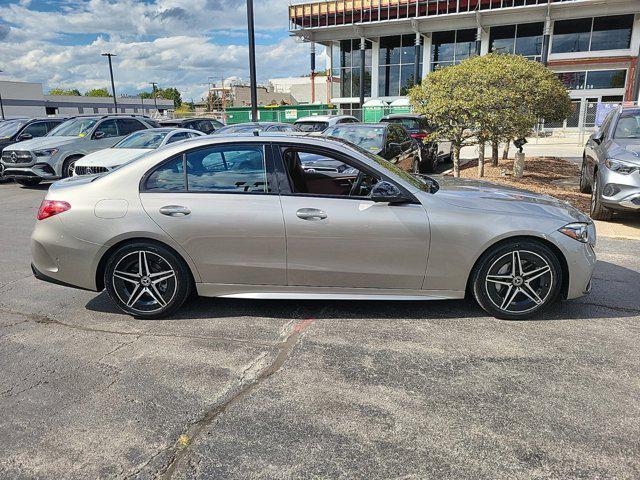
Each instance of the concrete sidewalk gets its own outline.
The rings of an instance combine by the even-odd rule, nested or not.
[[[630,214],[624,216],[620,215],[619,217],[615,216],[611,221],[595,221],[597,235],[600,237],[605,237],[617,239],[621,239],[640,240],[640,215],[634,215]]]

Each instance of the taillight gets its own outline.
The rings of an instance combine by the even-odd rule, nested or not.
[[[37,216],[37,220],[43,220],[63,212],[67,211],[71,209],[71,205],[67,202],[63,201],[51,200],[43,200],[39,209]]]
[[[425,133],[415,133],[411,134],[411,137],[415,139],[421,139],[421,140],[426,138],[427,136],[427,134]]]

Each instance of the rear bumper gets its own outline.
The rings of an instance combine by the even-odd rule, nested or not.
[[[37,278],[49,282],[81,289],[97,291],[96,278],[96,267],[102,246],[75,238],[66,231],[58,218],[52,217],[36,223],[31,239],[32,268]]]

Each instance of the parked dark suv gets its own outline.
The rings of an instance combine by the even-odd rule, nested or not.
[[[191,118],[182,118],[163,120],[159,122],[162,127],[171,127],[191,129],[200,131],[206,134],[210,134],[222,127],[224,127],[224,124],[218,120],[212,118],[198,117]]]
[[[406,113],[407,114],[391,114],[381,118],[380,122],[385,123],[395,123],[400,124],[406,128],[412,138],[416,139],[423,147],[422,155],[423,161],[427,165],[422,169],[428,172],[435,172],[438,163],[450,161],[452,149],[451,142],[445,141],[426,141],[427,137],[432,131],[426,119],[422,115]]]
[[[0,155],[4,148],[21,141],[29,140],[35,138],[44,136],[65,120],[64,118],[36,118],[32,119],[24,118],[12,119],[0,123]],[[0,163],[0,181],[4,181],[4,170]]]

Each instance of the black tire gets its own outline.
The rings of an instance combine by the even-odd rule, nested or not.
[[[598,178],[597,172],[594,173],[590,210],[590,215],[592,219],[606,221],[611,220],[614,212],[607,208],[602,205],[601,195],[601,187]]]
[[[592,189],[591,185],[587,177],[587,164],[586,159],[583,159],[581,170],[579,188],[581,193],[591,193]]]
[[[470,286],[476,300],[485,311],[497,318],[512,320],[524,320],[534,317],[558,299],[562,286],[563,274],[559,259],[551,249],[542,243],[534,240],[523,239],[504,242],[490,249],[481,257],[473,271]]]
[[[62,173],[62,178],[67,178],[73,176],[73,171],[75,164],[78,159],[82,158],[82,156],[73,156],[66,159],[65,160],[63,164]]]
[[[140,241],[124,245],[116,250],[107,261],[104,274],[104,284],[110,298],[121,311],[137,318],[148,319],[162,318],[172,314],[182,306],[194,289],[192,278],[188,266],[180,257],[168,248],[152,242]]]
[[[23,186],[30,187],[35,186],[41,183],[42,180],[38,178],[16,178],[15,181],[19,184]]]
[[[9,182],[12,179],[10,178],[5,176],[4,173],[4,165],[3,167],[0,163],[0,184]]]

